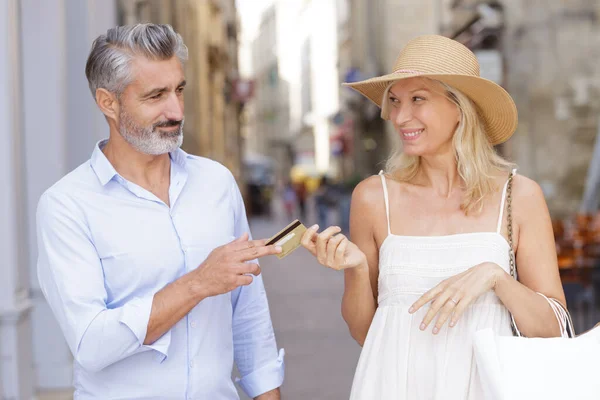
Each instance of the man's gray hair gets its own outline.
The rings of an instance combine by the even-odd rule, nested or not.
[[[119,26],[108,30],[106,34],[100,35],[93,43],[87,62],[85,71],[92,95],[95,99],[97,88],[103,88],[120,96],[132,79],[130,68],[131,60],[136,56],[142,56],[150,60],[167,60],[176,55],[182,64],[188,59],[188,50],[184,43],[180,34],[176,33],[170,25],[146,23],[133,25]]]

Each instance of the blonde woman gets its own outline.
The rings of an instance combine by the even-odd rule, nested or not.
[[[363,348],[352,387],[351,400],[404,399],[480,399],[484,396],[473,357],[472,336],[479,329],[492,328],[499,335],[511,335],[511,312],[521,333],[530,337],[560,336],[559,325],[552,309],[543,295],[565,302],[558,270],[550,218],[541,189],[535,182],[521,175],[515,175],[509,191],[507,183],[514,166],[495,153],[493,146],[508,140],[517,126],[517,112],[511,97],[497,84],[479,77],[479,66],[473,52],[457,42],[441,36],[428,35],[412,39],[402,51],[391,74],[348,85],[382,107],[382,118],[390,120],[402,143],[401,149],[392,155],[383,174],[368,178],[357,186],[352,197],[350,230],[352,241],[341,235],[339,227],[329,227],[318,234],[318,225],[309,229],[303,238],[303,244],[324,266],[345,271],[345,290],[342,303],[342,312],[351,334]],[[519,271],[519,282],[510,276],[507,219],[507,191],[511,192],[513,245]]]

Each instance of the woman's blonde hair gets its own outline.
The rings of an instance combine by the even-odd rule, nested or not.
[[[461,117],[452,141],[456,159],[458,172],[464,183],[465,193],[461,208],[466,214],[477,213],[482,210],[486,196],[490,195],[498,189],[494,184],[494,172],[501,170],[510,171],[515,165],[498,155],[486,135],[484,124],[477,112],[476,106],[468,97],[458,90],[442,82],[428,78],[422,78],[430,83],[436,83],[444,87],[446,97],[458,107]],[[399,143],[386,164],[386,173],[401,181],[411,181],[417,174],[420,168],[420,156],[405,155]],[[388,90],[386,90],[382,104],[387,104]]]

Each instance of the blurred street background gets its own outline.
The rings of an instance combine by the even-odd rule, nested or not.
[[[481,75],[502,85],[513,97],[520,113],[517,134],[496,150],[519,165],[519,172],[540,183],[552,216],[562,280],[577,331],[585,331],[600,319],[600,0],[29,0],[0,0],[0,119],[5,124],[0,131],[0,339],[0,400],[64,400],[72,398],[72,357],[40,291],[36,275],[35,207],[42,192],[89,157],[96,142],[108,135],[107,125],[90,96],[83,69],[93,40],[112,26],[142,22],[169,23],[181,34],[190,51],[186,69],[184,151],[220,161],[233,172],[243,192],[254,237],[269,237],[296,217],[306,224],[339,225],[347,232],[350,196],[357,182],[381,170],[396,138],[391,126],[380,119],[377,107],[340,84],[388,73],[405,42],[418,35],[436,33],[456,39],[475,51],[481,66]],[[272,257],[261,262],[279,347],[286,348],[286,379],[282,391],[285,400],[347,400],[360,348],[351,338],[340,312],[344,274],[323,268],[302,248],[283,260]]]

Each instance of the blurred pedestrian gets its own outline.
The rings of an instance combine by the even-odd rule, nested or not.
[[[240,386],[250,397],[263,400],[280,398],[278,389],[283,380],[283,352],[278,354],[266,297],[257,258],[282,251],[259,240],[251,240],[242,198],[232,174],[222,165],[208,159],[190,155],[179,149],[183,139],[185,77],[184,66],[188,51],[181,38],[169,25],[142,24],[112,28],[93,42],[85,71],[94,100],[108,122],[109,138],[96,144],[90,159],[43,193],[37,209],[38,255],[38,276],[42,291],[56,317],[74,357],[75,400],[120,398],[127,399],[239,399],[231,374],[234,359],[241,374]]]
[[[317,211],[317,221],[320,226],[327,226],[329,215],[331,209],[337,205],[337,195],[334,187],[326,176],[322,176],[318,187],[314,195],[316,211]]]
[[[297,202],[296,193],[293,186],[290,182],[286,182],[283,189],[282,194],[283,203],[287,218],[289,220],[293,219],[296,207]]]
[[[391,74],[348,85],[382,107],[382,117],[391,121],[403,145],[389,160],[385,171],[358,184],[353,194],[350,227],[352,243],[341,233],[339,227],[330,227],[318,234],[318,226],[310,228],[303,237],[303,244],[326,267],[345,270],[345,290],[342,302],[342,313],[352,335],[363,348],[353,382],[351,400],[390,399],[487,399],[474,362],[472,340],[475,331],[488,328],[501,335],[512,335],[511,313],[519,330],[527,337],[559,336],[563,332],[553,307],[564,309],[565,299],[558,271],[550,218],[541,189],[534,181],[514,173],[513,165],[499,156],[492,146],[509,140],[517,125],[517,112],[513,100],[499,85],[479,77],[479,67],[476,56],[462,44],[443,36],[427,35],[412,39],[401,52]],[[516,253],[519,281],[511,277],[511,247]]]
[[[337,205],[339,224],[342,233],[349,236],[349,225],[350,211],[351,199],[352,187],[347,184],[339,185],[338,194]]]
[[[306,219],[306,206],[307,194],[308,196],[307,190],[306,183],[304,179],[297,182],[295,186],[297,202],[299,208],[300,214],[300,219],[305,222]]]

